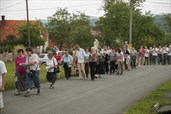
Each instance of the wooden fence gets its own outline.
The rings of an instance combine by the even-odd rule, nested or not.
[[[0,56],[0,60],[4,61],[5,62],[10,61],[14,61],[16,57],[17,56],[13,53],[3,52],[5,53],[1,53]]]

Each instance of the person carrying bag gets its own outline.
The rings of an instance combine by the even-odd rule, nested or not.
[[[57,64],[58,66],[57,61],[53,56],[53,53],[52,52],[48,52],[48,58],[46,62],[46,67],[47,71],[46,78],[48,81],[49,82],[50,82],[49,88],[52,89],[54,89],[54,85],[56,81],[56,75],[59,71],[57,68]]]

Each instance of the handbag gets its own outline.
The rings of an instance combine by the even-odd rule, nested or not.
[[[54,74],[56,74],[60,72],[60,70],[59,66],[55,67],[54,68]],[[53,62],[55,66],[54,58],[53,61]]]

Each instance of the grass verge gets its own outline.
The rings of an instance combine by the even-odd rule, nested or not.
[[[13,89],[15,88],[15,76],[14,78],[15,72],[15,63],[13,62],[6,62],[7,72],[8,72],[7,75],[6,85],[5,86],[6,90]],[[46,70],[44,64],[42,67],[41,65],[40,78],[41,83],[47,82],[46,77]],[[57,78],[64,78],[64,75],[63,68],[61,68],[61,73],[59,74],[57,74]]]
[[[127,110],[126,114],[152,114],[153,112],[151,110],[152,108],[156,103],[160,103],[162,105],[171,105],[171,100],[166,99],[166,93],[167,93],[171,92],[171,80],[169,80],[169,81],[163,84],[158,88],[155,90],[149,95],[143,99],[133,106]]]

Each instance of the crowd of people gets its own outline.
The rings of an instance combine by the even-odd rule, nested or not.
[[[171,65],[171,45],[163,47],[159,46],[159,47],[154,46],[149,48],[141,46],[137,51],[134,47],[130,48],[126,41],[122,48],[117,49],[108,47],[102,48],[92,47],[85,50],[77,45],[74,46],[73,51],[66,50],[66,51],[61,60],[62,61],[58,61],[54,58],[52,50],[48,52],[48,60],[44,63],[40,60],[38,54],[33,52],[32,48],[28,48],[24,51],[26,51],[26,56],[23,49],[18,49],[18,56],[16,59],[15,64],[16,70],[15,74],[16,80],[16,88],[17,92],[16,92],[15,96],[20,96],[24,91],[25,95],[23,96],[27,97],[31,95],[31,90],[36,87],[38,96],[40,93],[40,66],[44,64],[47,71],[46,78],[49,83],[49,88],[52,89],[56,87],[54,85],[56,81],[56,75],[60,70],[59,66],[63,66],[66,80],[69,80],[73,76],[78,76],[78,80],[86,80],[90,78],[93,82],[97,78],[101,78],[101,74],[119,75],[123,75],[124,69],[128,71],[134,69],[138,66],[140,67],[146,65],[167,65],[165,64]],[[4,106],[3,101],[3,93],[5,84],[5,80],[7,72],[4,61],[0,61],[0,112]]]

